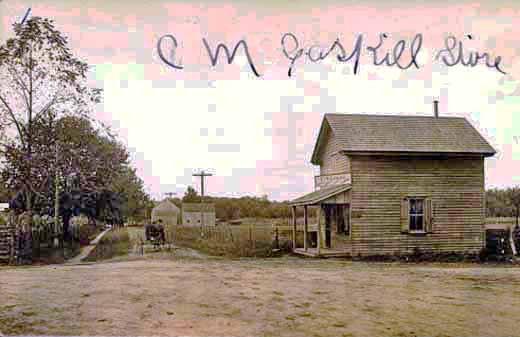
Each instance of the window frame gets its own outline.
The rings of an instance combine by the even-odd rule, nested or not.
[[[407,198],[408,200],[408,232],[411,234],[425,234],[426,232],[426,215],[425,208],[426,200],[427,198],[423,196],[411,196]],[[422,212],[420,213],[415,212],[417,213],[412,214],[411,209],[412,205],[411,200],[416,201],[421,201],[422,205]],[[412,217],[414,217],[416,221],[416,226],[414,227],[417,227],[417,217],[420,217],[418,216],[422,216],[421,229],[412,229],[411,227],[411,223]]]

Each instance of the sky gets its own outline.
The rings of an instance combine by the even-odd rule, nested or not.
[[[95,116],[112,127],[130,150],[132,163],[153,198],[162,199],[168,191],[182,197],[188,185],[200,189],[200,181],[191,175],[204,168],[214,174],[206,179],[205,195],[221,196],[266,195],[273,200],[288,200],[314,190],[313,176],[318,173],[310,159],[324,113],[362,113],[428,115],[433,113],[433,100],[438,98],[440,116],[461,116],[467,118],[497,151],[497,155],[486,160],[486,187],[504,187],[520,184],[520,3],[509,1],[478,2],[430,1],[212,1],[94,1],[58,0],[26,1],[4,0],[0,2],[0,44],[13,35],[11,23],[21,20],[30,6],[32,15],[52,18],[57,28],[66,35],[73,53],[91,65],[89,76],[91,85],[104,89],[103,102],[96,107]],[[353,50],[357,38],[361,35],[365,46],[376,46],[383,32],[388,36],[380,48],[380,59],[400,40],[406,40],[401,64],[408,64],[411,59],[411,42],[417,34],[423,34],[422,46],[416,58],[419,66],[406,69],[373,65],[373,55],[366,51],[361,54],[358,73],[354,74],[353,62],[339,63],[332,55],[321,62],[312,63],[305,55],[296,61],[292,76],[287,77],[291,61],[284,55],[281,40],[284,33],[293,33],[306,52],[315,44],[325,50],[338,38],[349,54]],[[460,65],[449,67],[435,57],[445,46],[445,39],[450,35],[463,42],[464,56],[476,51],[490,53],[490,64],[500,55],[500,67],[506,75],[483,63],[471,68]],[[212,66],[203,38],[214,52],[218,43],[224,43],[232,50],[237,42],[244,39],[254,65],[261,76],[255,77],[241,46],[234,62],[228,65],[222,56],[217,66]],[[159,56],[157,46],[159,39],[168,34],[174,36],[178,45],[172,59],[183,67],[182,71],[167,65]],[[165,37],[160,49],[168,60],[172,58],[173,42]],[[286,42],[286,51],[293,56],[294,45]],[[311,57],[318,52],[314,47]]]

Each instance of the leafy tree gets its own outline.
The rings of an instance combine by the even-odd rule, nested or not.
[[[507,194],[509,199],[509,203],[512,209],[512,214],[516,219],[516,226],[520,225],[519,224],[520,210],[520,187],[515,187],[511,188],[507,188]]]
[[[128,163],[128,153],[125,147],[108,133],[95,128],[88,119],[72,116],[64,116],[56,121],[44,119],[35,122],[33,127],[35,139],[34,147],[36,150],[33,158],[38,159],[39,174],[35,179],[38,192],[47,197],[40,199],[40,203],[33,204],[33,210],[53,213],[55,169],[66,179],[60,179],[60,213],[63,219],[64,228],[68,226],[68,219],[75,214],[82,213],[91,218],[120,222],[129,217],[145,219],[148,197],[144,191],[142,181]],[[16,176],[21,163],[11,158],[2,173],[3,179],[16,185]],[[19,195],[12,207],[23,209],[25,204],[24,197]],[[7,154],[22,153],[20,147],[13,146]]]
[[[135,219],[140,218],[144,219],[146,215],[143,215],[143,211],[148,207],[150,201],[148,196],[144,191],[143,182],[136,174],[136,170],[128,166],[123,166],[120,173],[111,184],[110,190],[114,191],[124,198],[121,210],[122,215],[126,218],[130,217]]]
[[[33,128],[34,147],[33,161],[38,173],[32,176],[33,187],[38,196],[33,202],[33,209],[38,210],[49,205],[54,198],[54,182],[57,174],[65,179],[60,179],[60,190],[67,192],[77,189],[84,191],[99,192],[105,189],[110,189],[116,178],[125,174],[125,170],[128,160],[128,153],[124,146],[118,142],[109,134],[105,134],[95,129],[89,120],[81,117],[64,116],[55,122],[53,117],[34,121]],[[6,146],[7,151],[5,152],[6,164],[2,172],[3,179],[11,189],[15,190],[20,187],[20,179],[24,177],[23,173],[26,163],[23,158],[24,148],[18,144],[11,144]]]
[[[7,161],[15,160],[18,166],[16,175],[12,177],[16,182],[16,186],[23,192],[27,210],[32,210],[38,198],[45,197],[39,191],[35,183],[41,182],[40,169],[42,164],[36,157],[34,125],[44,118],[50,121],[61,116],[78,116],[89,117],[96,103],[100,102],[101,90],[89,87],[87,83],[88,65],[73,56],[67,45],[67,40],[54,26],[51,20],[38,17],[32,17],[23,24],[14,24],[15,38],[8,39],[5,45],[0,46],[0,119],[3,150]],[[11,137],[8,132],[11,128],[15,132]]]
[[[486,208],[487,206],[486,215],[488,217],[513,217],[513,205],[511,201],[512,193],[506,189],[495,189],[486,190]]]
[[[200,197],[199,197],[197,192],[193,187],[189,186],[188,187],[182,200],[182,202],[187,203],[200,202]]]

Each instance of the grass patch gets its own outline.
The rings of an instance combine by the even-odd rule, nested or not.
[[[327,294],[327,292],[316,290],[312,292],[313,294],[320,295]]]
[[[223,316],[229,317],[233,317],[237,316],[241,314],[241,309],[233,309],[231,312],[223,314],[225,315]]]
[[[108,232],[104,235],[91,253],[86,259],[86,261],[96,261],[108,259],[118,256],[127,255],[130,247],[130,242],[128,230],[125,228],[117,228],[119,229],[112,230]]]
[[[141,302],[144,298],[144,294],[131,294],[130,296],[130,300],[133,302]]]
[[[129,245],[129,236],[127,228],[122,228],[110,231],[99,241],[101,245],[112,245],[112,252],[114,256],[123,255],[128,253]]]
[[[272,256],[272,247],[273,243],[271,230],[271,226],[252,226],[250,235],[249,225],[233,226],[224,225],[215,227],[207,226],[202,229],[199,227],[177,226],[173,226],[172,231],[173,242],[178,245],[198,250],[209,255],[229,257],[229,258],[242,257],[267,257]]]

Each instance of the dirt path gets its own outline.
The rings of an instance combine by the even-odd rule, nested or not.
[[[81,250],[80,254],[71,259],[70,259],[66,262],[69,264],[76,264],[81,262],[88,257],[88,256],[95,248],[95,247],[104,235],[112,229],[106,229],[98,235],[95,239],[91,241],[89,245],[85,247],[82,247]]]
[[[0,269],[0,330],[5,334],[111,335],[264,336],[515,336],[520,330],[520,268],[475,266],[356,263],[335,260],[312,260],[288,257],[279,259],[245,260],[202,259],[195,257],[166,259],[161,255],[152,255],[141,259],[85,265],[12,268]]]

